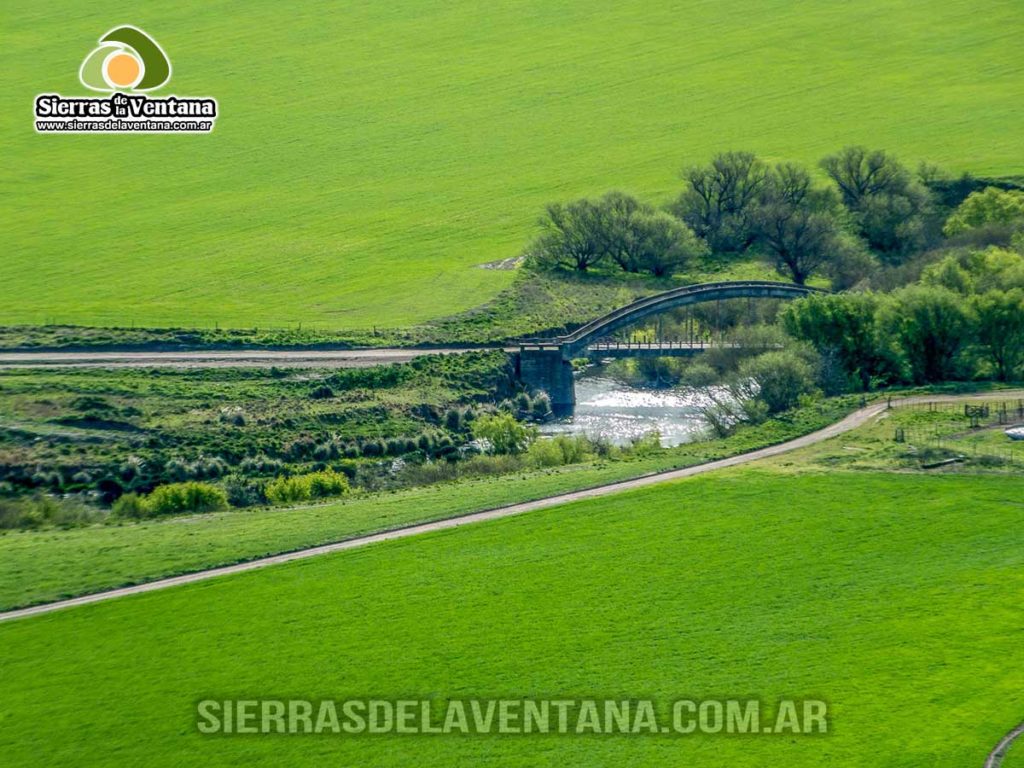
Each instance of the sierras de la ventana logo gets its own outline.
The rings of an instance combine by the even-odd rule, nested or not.
[[[157,41],[139,27],[121,24],[99,37],[98,46],[85,57],[79,69],[79,82],[88,89],[109,95],[102,97],[89,96],[71,97],[56,93],[45,93],[37,96],[34,103],[35,128],[38,133],[210,133],[218,116],[218,106],[215,98],[175,96],[155,97],[150,94],[170,82],[172,71],[170,59]]]

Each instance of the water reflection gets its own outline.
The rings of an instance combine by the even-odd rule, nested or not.
[[[577,405],[572,415],[543,425],[540,430],[543,434],[583,434],[589,437],[605,439],[617,445],[626,445],[634,438],[654,430],[661,434],[663,446],[671,446],[690,442],[705,436],[706,426],[700,415],[700,408],[710,403],[706,389],[662,389],[634,387],[608,377],[600,367],[595,367],[578,376],[576,382]]]

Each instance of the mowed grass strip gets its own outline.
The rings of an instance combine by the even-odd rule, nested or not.
[[[0,744],[7,764],[288,765],[516,765],[949,766],[980,765],[991,746],[1020,718],[1024,705],[1024,653],[1018,612],[1024,589],[1022,480],[1005,478],[969,478],[860,473],[797,476],[746,469],[232,577],[0,625],[4,675],[0,679]],[[204,698],[487,697],[715,697],[823,697],[831,703],[832,732],[819,737],[397,736],[202,737],[195,729],[195,703]]]
[[[480,304],[510,282],[511,274],[473,266],[520,254],[543,203],[618,187],[662,201],[677,193],[679,166],[703,161],[716,151],[739,148],[810,163],[850,142],[891,149],[912,166],[922,159],[978,174],[1024,173],[1018,125],[1024,73],[1023,21],[1017,0],[921,0],[830,3],[771,1],[651,3],[638,0],[476,3],[460,0],[430,7],[412,0],[306,9],[257,0],[240,9],[193,0],[131,11],[108,1],[69,0],[57,16],[37,3],[17,0],[6,6],[0,124],[7,158],[0,190],[0,324],[59,322],[92,325],[370,328],[413,324]],[[104,32],[118,22],[137,24],[158,39],[174,65],[168,94],[217,97],[222,114],[211,136],[35,135],[29,107],[41,91],[79,95],[78,66]]]

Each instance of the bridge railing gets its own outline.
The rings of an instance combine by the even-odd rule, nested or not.
[[[612,321],[632,314],[643,309],[686,296],[729,289],[741,290],[745,288],[752,289],[780,289],[803,293],[823,292],[819,289],[788,283],[769,281],[722,281],[680,287],[639,299],[615,310],[580,327],[569,333],[551,340],[563,343],[573,343]]]

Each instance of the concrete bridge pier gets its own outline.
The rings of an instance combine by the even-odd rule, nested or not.
[[[521,381],[530,388],[544,390],[550,397],[553,410],[557,413],[564,413],[572,410],[576,402],[575,397],[573,371],[570,361],[565,359],[561,346],[549,346],[545,347],[522,347],[519,354],[519,376]]]

